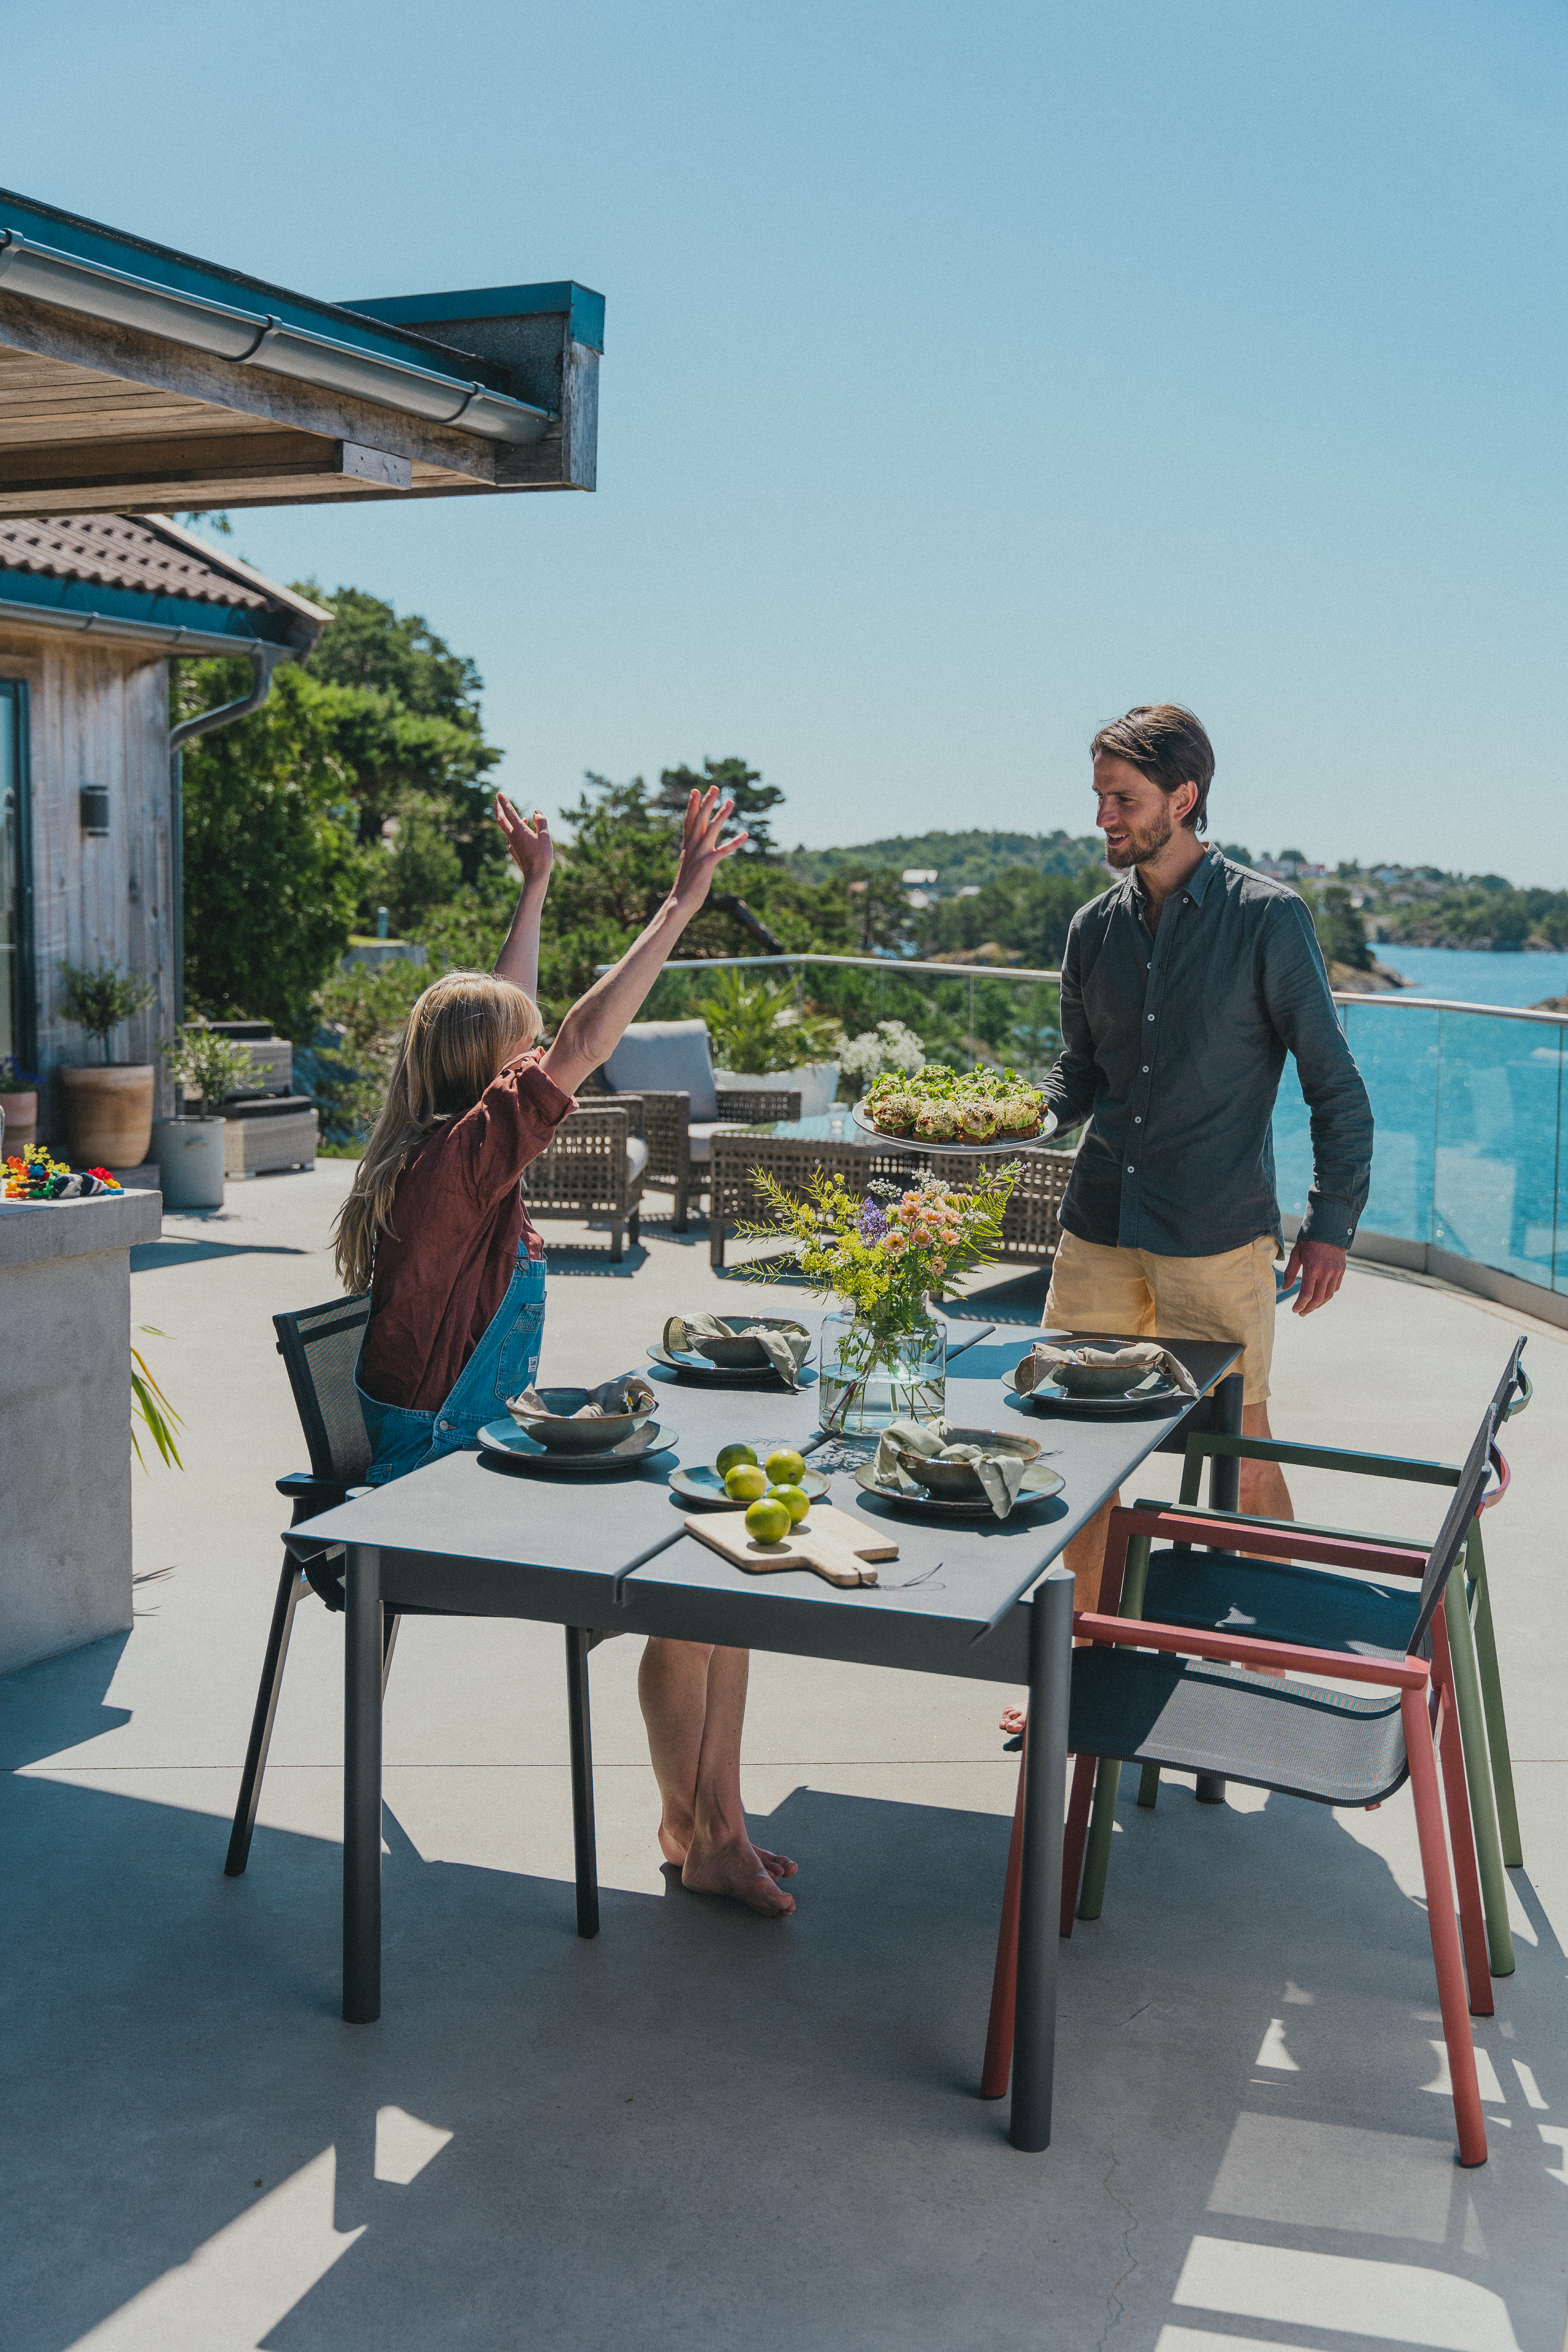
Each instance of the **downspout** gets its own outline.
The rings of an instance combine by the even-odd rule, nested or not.
[[[173,957],[173,995],[175,1026],[184,1024],[184,918],[183,887],[183,747],[187,741],[244,718],[261,707],[269,697],[274,671],[279,662],[299,657],[299,647],[258,643],[247,649],[254,670],[254,685],[247,696],[180,722],[171,732],[171,881]]]

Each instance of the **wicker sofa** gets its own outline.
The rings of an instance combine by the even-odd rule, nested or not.
[[[710,1189],[710,1154],[716,1139],[729,1125],[797,1120],[801,1114],[798,1090],[721,1087],[715,1080],[706,1024],[700,1020],[630,1024],[614,1055],[595,1076],[596,1085],[616,1102],[633,1093],[642,1105],[642,1132],[647,1146],[647,1184],[674,1193],[672,1228],[677,1234],[687,1231],[689,1199]]]
[[[885,1149],[843,1142],[725,1134],[713,1137],[710,1171],[710,1258],[714,1268],[722,1268],[729,1229],[738,1221],[761,1220],[766,1209],[750,1172],[760,1166],[790,1193],[803,1193],[810,1174],[819,1168],[848,1177],[858,1183],[911,1175],[929,1165],[943,1181],[958,1186],[975,1183],[978,1162],[967,1157],[921,1152],[917,1157],[891,1143]],[[1058,1213],[1074,1162],[1072,1151],[1024,1148],[1016,1154],[1021,1172],[1005,1213],[997,1259],[1047,1265],[1054,1256],[1059,1234]]]
[[[634,1244],[638,1241],[641,1198],[649,1161],[648,1147],[643,1134],[644,1105],[637,1096],[622,1096],[611,1101],[595,1100],[562,1118],[550,1148],[525,1171],[524,1188],[529,1213],[533,1220],[607,1216],[611,1221],[611,1263],[621,1263],[627,1231]]]

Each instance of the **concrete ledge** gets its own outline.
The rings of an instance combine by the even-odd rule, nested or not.
[[[156,1190],[45,1203],[0,1202],[0,1269],[110,1251],[126,1251],[134,1244],[159,1239],[162,1226],[162,1195]]]
[[[1423,1243],[1363,1229],[1358,1233],[1349,1253],[1352,1257],[1427,1276],[1541,1320],[1568,1328],[1568,1296],[1474,1260]],[[1287,1244],[1295,1241],[1301,1220],[1289,1215],[1281,1219]]]

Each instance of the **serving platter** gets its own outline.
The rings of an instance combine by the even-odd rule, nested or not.
[[[679,1468],[669,1473],[670,1488],[686,1501],[706,1507],[744,1512],[748,1503],[728,1496],[718,1471],[710,1466],[692,1469]],[[828,1479],[821,1474],[807,1467],[797,1483],[814,1503],[828,1492]]]
[[[954,1499],[938,1498],[925,1490],[910,1493],[877,1483],[874,1460],[865,1462],[855,1474],[856,1484],[865,1492],[896,1507],[942,1517],[981,1519],[994,1517],[989,1497]],[[1046,1500],[1061,1489],[1065,1482],[1061,1474],[1040,1463],[1026,1471],[1013,1506],[1014,1512]]]
[[[879,1128],[858,1102],[851,1108],[851,1119],[862,1136],[886,1149],[965,1157],[987,1158],[1005,1157],[1019,1150],[1036,1147],[1048,1139],[1058,1129],[1056,1114],[1048,1112],[1039,1129],[1027,1136],[1008,1136],[984,1144],[928,1139],[915,1134],[899,1135]]]
[[[513,1422],[497,1422],[483,1425],[479,1433],[479,1452],[528,1469],[548,1468],[561,1470],[630,1468],[673,1450],[679,1444],[677,1433],[652,1422],[647,1423],[613,1447],[596,1453],[552,1451],[527,1434]]]

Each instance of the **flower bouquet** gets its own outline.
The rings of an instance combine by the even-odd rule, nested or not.
[[[767,1280],[797,1270],[814,1293],[838,1298],[846,1311],[826,1318],[821,1339],[821,1426],[847,1433],[878,1431],[893,1420],[941,1412],[945,1396],[945,1341],[931,1308],[931,1296],[994,1261],[1005,1213],[1019,1171],[1009,1162],[982,1185],[954,1190],[925,1171],[912,1185],[874,1181],[861,1192],[839,1174],[817,1169],[802,1198],[788,1193],[763,1169],[752,1176],[772,1215],[766,1222],[741,1223],[742,1238],[790,1243],[793,1255],[750,1267],[751,1277]]]
[[[0,1163],[0,1197],[9,1202],[42,1202],[120,1192],[122,1187],[106,1168],[78,1172],[53,1159],[44,1146],[31,1146],[23,1155],[10,1157]]]

